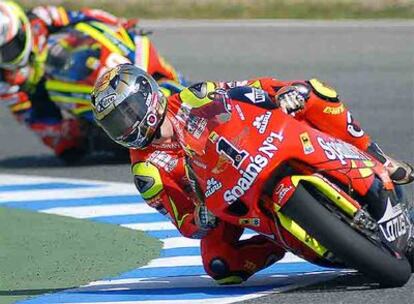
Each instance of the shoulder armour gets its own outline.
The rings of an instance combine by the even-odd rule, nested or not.
[[[319,97],[325,100],[333,102],[339,102],[338,95],[336,91],[336,90],[317,79],[314,78],[308,81],[311,86],[313,92]]]
[[[209,96],[212,95],[208,93],[214,92],[216,88],[215,82],[201,82],[192,85],[182,90],[179,94],[182,103],[187,104],[194,108],[197,108],[204,105],[208,103],[212,100]]]
[[[134,182],[137,189],[145,200],[151,199],[158,195],[163,189],[163,185],[160,173],[157,167],[149,162],[139,162],[134,164],[132,168],[132,172],[134,175]]]

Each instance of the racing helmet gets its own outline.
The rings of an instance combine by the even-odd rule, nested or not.
[[[159,134],[160,127],[165,117],[167,109],[167,102],[166,98],[159,90],[158,84],[150,75],[143,70],[131,64],[122,64],[109,70],[105,73],[96,81],[94,89],[91,95],[92,105],[94,116],[97,123],[108,135],[115,142],[125,147],[135,149],[144,149],[151,143],[157,133]]]
[[[28,18],[22,8],[17,4],[11,1],[0,1],[0,68],[11,69],[16,69],[27,64],[31,52],[32,40],[32,35],[31,26]]]

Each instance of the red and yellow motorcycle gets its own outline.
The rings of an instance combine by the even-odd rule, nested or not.
[[[402,286],[409,280],[412,270],[410,263],[413,245],[413,225],[409,217],[408,206],[397,193],[395,187],[382,164],[352,145],[314,129],[305,122],[297,120],[286,114],[261,90],[248,87],[237,87],[227,91],[216,91],[212,102],[181,113],[181,119],[173,120],[173,124],[184,126],[184,131],[177,134],[189,157],[189,176],[195,181],[194,186],[201,201],[221,220],[251,229],[272,239],[289,251],[313,263],[333,267],[354,268],[384,286],[391,287]]]

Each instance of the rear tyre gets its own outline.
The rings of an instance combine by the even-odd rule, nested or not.
[[[384,248],[380,248],[366,238],[336,216],[313,197],[305,188],[302,184],[299,184],[296,191],[286,204],[280,211],[285,215],[289,217],[297,223],[311,235],[348,266],[357,270],[385,287],[398,287],[402,286],[409,280],[411,273],[411,268],[410,264],[405,257],[397,258]]]
[[[411,266],[411,272],[414,273],[414,248],[411,248],[407,254],[406,256]]]

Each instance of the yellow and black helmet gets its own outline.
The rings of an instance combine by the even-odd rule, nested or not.
[[[0,1],[0,68],[11,69],[16,69],[27,64],[31,52],[32,44],[32,33],[29,20],[22,8],[17,4],[11,1]]]
[[[122,64],[109,70],[100,77],[95,84],[94,90],[91,97],[94,115],[97,123],[108,135],[112,140],[125,147],[135,149],[142,149],[148,146],[152,141],[157,133],[165,117],[166,111],[166,99],[159,90],[158,84],[150,75],[143,70],[131,64]]]

